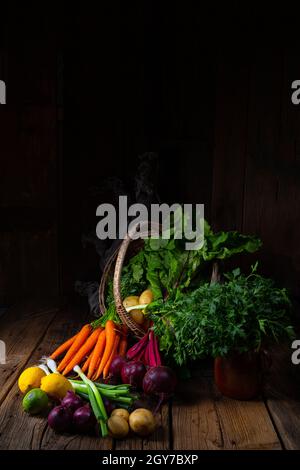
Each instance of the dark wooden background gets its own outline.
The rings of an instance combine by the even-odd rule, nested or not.
[[[0,17],[0,78],[7,83],[7,105],[0,107],[0,299],[3,304],[23,295],[53,295],[72,292],[75,279],[95,279],[98,275],[98,260],[92,247],[82,247],[81,234],[96,225],[95,208],[102,202],[93,196],[93,188],[98,187],[105,176],[113,175],[122,176],[130,187],[139,155],[146,151],[158,152],[160,159],[160,193],[164,202],[205,202],[207,217],[216,228],[235,229],[257,234],[263,239],[264,247],[259,257],[265,274],[270,274],[299,295],[300,255],[299,241],[300,165],[300,108],[291,104],[291,81],[300,78],[300,40],[285,43],[275,35],[285,18],[279,18],[266,40],[253,42],[253,23],[234,22],[234,31],[227,25],[221,28],[215,16],[206,17],[201,10],[174,7],[170,12],[148,1],[138,7],[125,5],[116,8],[103,7],[99,13],[53,7],[46,10],[41,6],[10,8]],[[255,36],[266,28],[266,23],[256,21]]]

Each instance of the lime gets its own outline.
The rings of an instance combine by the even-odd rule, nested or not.
[[[46,393],[42,390],[38,388],[35,388],[31,390],[24,396],[22,403],[24,411],[25,411],[31,414],[37,414],[47,409],[48,405],[48,397]]]

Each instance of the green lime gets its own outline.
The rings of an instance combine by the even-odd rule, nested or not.
[[[35,388],[31,390],[24,396],[22,403],[24,411],[25,411],[31,414],[37,414],[47,409],[48,405],[48,397],[46,393],[42,390],[38,388]]]

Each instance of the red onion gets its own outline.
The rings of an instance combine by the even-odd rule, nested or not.
[[[141,388],[146,371],[146,369],[144,365],[141,361],[133,361],[123,365],[121,372],[121,374],[122,380],[124,384],[129,384],[137,388]]]
[[[67,408],[72,412],[76,411],[76,410],[84,405],[83,400],[73,392],[74,391],[69,390],[66,395],[61,402],[61,405]]]
[[[81,433],[86,433],[92,430],[96,424],[96,420],[92,410],[89,404],[87,404],[75,410],[73,417],[73,425],[75,430]]]
[[[53,408],[50,412],[48,416],[48,423],[51,428],[57,432],[64,432],[70,430],[72,423],[72,415],[71,411],[67,408],[63,406],[60,405]]]
[[[111,415],[112,411],[116,408],[116,404],[107,398],[105,397],[102,398],[104,406],[109,417]]]

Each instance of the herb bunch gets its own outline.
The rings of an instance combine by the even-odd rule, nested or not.
[[[154,323],[154,332],[160,339],[160,348],[165,354],[169,361],[181,366],[191,361],[198,360],[208,356],[214,357],[260,349],[261,345],[266,342],[282,340],[294,336],[290,312],[291,303],[285,289],[276,288],[273,281],[257,274],[255,265],[250,275],[246,276],[240,273],[239,268],[227,275],[224,283],[204,284],[192,292],[178,295],[175,300],[159,301],[152,304],[146,309]]]

